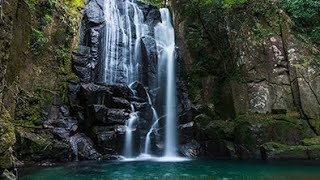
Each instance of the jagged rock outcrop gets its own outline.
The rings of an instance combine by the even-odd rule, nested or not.
[[[106,26],[110,26],[105,21],[104,0],[91,0],[88,1],[84,10],[81,26],[80,41],[78,50],[73,56],[74,61],[73,69],[76,74],[80,77],[81,81],[86,83],[93,82],[104,82],[103,77],[104,72],[103,65],[106,54],[105,40],[106,30]],[[134,67],[142,71],[147,70],[148,76],[139,74],[139,80],[144,83],[145,86],[152,86],[155,81],[157,65],[156,46],[155,41],[146,36],[144,41],[148,43],[148,47],[154,46],[154,48],[142,49],[142,59],[139,67]],[[139,8],[142,10],[144,16],[145,24],[149,26],[150,30],[159,22],[161,18],[159,10],[155,7],[144,3],[138,3]],[[127,62],[122,62],[129,58],[130,53],[125,53],[120,55],[117,60],[117,65],[122,63],[127,64]],[[118,69],[119,73],[115,82],[124,83],[126,78],[121,69]],[[119,13],[125,16],[124,6],[122,1],[116,1],[116,3],[119,8]],[[124,48],[130,48],[120,42],[113,47],[125,52]],[[129,17],[130,21],[128,26],[134,27],[133,13],[129,13]],[[132,31],[129,38],[136,39],[135,31]],[[133,6],[129,6],[129,11],[131,12],[135,11]],[[153,36],[153,31],[148,31],[148,36]],[[125,33],[129,33],[127,32],[120,32],[120,34]]]

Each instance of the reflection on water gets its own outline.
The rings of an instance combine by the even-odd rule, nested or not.
[[[90,162],[72,163],[62,166],[37,169],[24,169],[20,175],[20,179],[40,179],[51,180],[66,179],[70,180],[77,179],[131,179],[211,179],[232,180],[236,179],[245,180],[254,180],[259,179],[264,180],[275,179],[286,180],[303,179],[307,180],[320,179],[320,165],[301,162],[288,162],[274,163],[252,162],[230,161],[208,161],[194,160],[196,161],[174,162],[162,162],[164,163],[148,161],[126,162],[111,161],[105,162]]]

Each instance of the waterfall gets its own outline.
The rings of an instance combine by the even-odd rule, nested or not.
[[[150,91],[163,94],[163,97],[155,96],[156,97],[163,98],[157,106],[153,105],[152,99],[147,91],[148,102],[152,110],[152,119],[146,121],[152,125],[146,134],[141,134],[141,140],[145,135],[144,149],[144,153],[151,157],[151,134],[155,132],[159,129],[159,117],[157,111],[162,112],[161,116],[165,117],[164,157],[177,157],[177,105],[176,101],[175,42],[174,29],[172,24],[169,10],[165,8],[160,9],[161,21],[156,24],[151,25],[150,21],[146,21],[144,11],[141,10],[135,0],[105,0],[105,7],[104,11],[106,24],[105,29],[105,42],[104,46],[105,54],[102,60],[102,80],[107,84],[128,84],[134,95],[134,99],[139,99],[136,91],[131,88],[132,83],[142,78],[138,76],[148,76],[148,74],[142,74],[138,71],[142,68],[149,68],[150,64],[146,63],[145,55],[141,53],[153,45],[156,55],[152,55],[155,70],[158,65],[158,72],[154,71],[155,73],[154,80],[158,80],[158,84],[157,91]],[[139,112],[135,110],[134,103],[131,103],[131,112],[129,118],[126,123],[126,127],[124,149],[123,153],[126,159],[133,159],[134,149],[133,139],[136,128],[140,126],[143,121],[139,122],[143,118],[139,118]],[[147,36],[152,40],[146,42],[141,40]],[[142,45],[146,46],[142,50]],[[147,131],[137,131],[140,133]],[[157,109],[164,107],[164,109]],[[148,26],[146,22],[149,22]]]
[[[166,76],[166,87],[165,108],[166,118],[165,141],[165,150],[164,155],[167,157],[176,157],[177,155],[176,151],[177,147],[177,135],[176,128],[177,130],[176,123],[177,118],[176,111],[177,106],[176,103],[176,82],[175,75],[176,77],[175,68],[175,42],[174,29],[171,22],[171,18],[169,10],[165,8],[160,9],[162,22],[157,24],[155,28],[155,38],[157,43],[158,53],[158,58],[160,62],[160,66],[167,65],[166,68],[167,73]]]
[[[141,44],[140,42],[142,37],[148,34],[148,26],[144,22],[144,17],[143,13],[136,4],[134,0],[125,0],[122,2],[115,0],[105,0],[105,9],[104,9],[106,25],[105,48],[106,53],[104,63],[103,73],[102,77],[103,81],[109,84],[113,84],[120,83],[128,84],[138,79],[138,71],[141,48]],[[131,17],[131,10],[133,13],[133,20]]]
[[[151,127],[146,136],[145,143],[145,148],[144,153],[146,154],[150,154],[150,150],[151,142],[150,138],[151,134],[155,129],[156,128],[158,127],[158,123],[159,119],[158,114],[155,108],[154,107],[149,94],[148,92],[147,95],[149,104],[151,107],[153,115],[153,121],[152,121],[153,123]]]
[[[131,105],[131,110],[130,117],[127,122],[126,128],[125,139],[125,143],[124,154],[126,158],[130,158],[132,157],[133,145],[133,138],[134,124],[135,122],[138,118],[138,116],[132,104]]]

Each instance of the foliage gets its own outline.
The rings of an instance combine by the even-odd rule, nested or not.
[[[62,100],[67,101],[67,80],[77,80],[76,76],[72,73],[71,66],[71,52],[77,43],[76,33],[78,32],[81,15],[81,9],[84,5],[85,0],[25,0],[29,7],[32,19],[31,20],[31,24],[32,32],[30,42],[30,51],[27,56],[31,59],[27,62],[33,69],[22,73],[29,75],[20,79],[22,79],[29,82],[28,85],[19,85],[17,88],[19,92],[16,101],[16,109],[15,120],[27,125],[34,125],[42,119],[42,111],[51,102],[53,94],[59,95]]]
[[[223,3],[223,7],[228,8],[229,8],[235,5],[241,4],[247,2],[247,0],[224,0]]]
[[[209,78],[211,82],[218,83],[225,79],[234,79],[233,76],[239,77],[237,69],[232,61],[233,59],[229,42],[226,38],[228,37],[226,27],[228,26],[226,18],[231,7],[239,5],[247,1],[237,0],[230,1],[218,0],[191,0],[184,5],[182,12],[182,19],[184,19],[185,31],[185,38],[193,60],[192,65],[190,65],[185,77],[188,84],[189,93],[194,100],[198,99],[199,91],[202,91],[206,82],[202,82],[201,79],[205,81]],[[217,92],[210,92],[213,99],[218,99],[214,97]],[[217,80],[214,80],[210,77],[217,77]]]
[[[292,17],[295,23],[297,30],[310,36],[311,39],[315,42],[319,44],[320,44],[320,10],[319,12],[320,5],[320,1],[318,0],[284,0],[282,4],[283,6]]]
[[[32,52],[36,55],[40,55],[45,49],[45,44],[49,43],[48,42],[48,38],[45,36],[44,32],[38,30],[34,28],[32,29],[31,40],[31,48]]]
[[[143,2],[148,3],[155,6],[159,8],[166,6],[166,0],[142,0]]]

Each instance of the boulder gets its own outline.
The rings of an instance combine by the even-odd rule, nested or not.
[[[17,142],[15,146],[15,151],[16,149],[18,159],[26,161],[30,163],[35,162],[49,161],[60,162],[64,162],[69,160],[69,156],[71,155],[70,146],[66,143],[62,141],[57,141],[49,131],[38,131],[34,132],[29,129],[17,128],[16,131]]]
[[[147,92],[145,88],[140,82],[136,81],[130,85],[130,87],[134,92],[134,96],[142,99],[147,102],[148,100],[148,96]]]
[[[129,101],[126,99],[117,97],[113,97],[112,99],[112,103],[110,103],[109,107],[112,108],[126,109],[130,109],[130,105],[131,106]]]
[[[82,84],[80,88],[80,90],[78,94],[78,98],[80,99],[80,105],[83,105],[81,106],[86,107],[90,105],[97,104],[104,105],[104,104],[108,105],[111,102],[113,93],[111,91],[109,87],[92,83],[88,83],[90,84]]]
[[[91,0],[86,6],[84,10],[84,16],[90,23],[97,24],[103,23],[105,21],[104,14],[104,7],[103,0]]]
[[[113,125],[111,124],[115,124],[124,125],[126,121],[129,117],[130,113],[125,109],[108,109],[107,115],[108,119],[108,124]]]
[[[122,127],[114,126],[113,127],[107,126],[97,126],[93,127],[91,132],[95,145],[102,154],[113,154],[116,152],[120,151],[122,146],[123,146],[123,142],[120,138],[121,133],[118,133],[117,129],[121,128]]]
[[[94,160],[98,160],[101,156],[101,154],[97,152],[95,148],[93,147],[93,143],[91,139],[86,136],[86,135],[82,133],[79,133],[71,137],[69,142],[73,152],[77,159]]]
[[[199,157],[199,156],[201,152],[201,147],[199,143],[197,141],[193,140],[185,144],[180,146],[180,151],[182,155],[183,153],[183,156],[190,158],[195,158]]]

